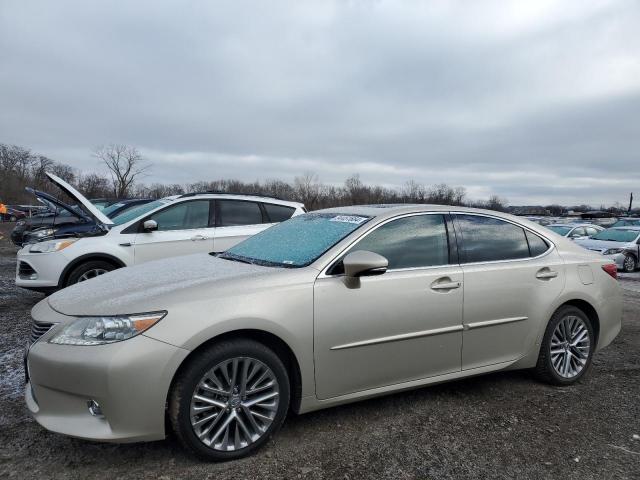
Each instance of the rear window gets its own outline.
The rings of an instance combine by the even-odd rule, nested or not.
[[[269,218],[270,222],[281,222],[287,220],[292,217],[295,211],[295,208],[282,205],[273,204],[267,203],[262,203],[265,209]]]

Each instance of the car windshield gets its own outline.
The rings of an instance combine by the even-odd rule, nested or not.
[[[112,218],[112,220],[115,226],[124,224],[157,208],[170,202],[167,200],[158,200],[140,205],[136,207],[129,209],[122,213]]]
[[[124,203],[115,203],[103,209],[102,208],[102,213],[109,217],[111,216],[111,213],[123,206],[126,204]]]
[[[220,258],[268,266],[276,266],[292,268],[302,267],[310,264],[332,247],[354,231],[366,223],[371,217],[359,215],[332,213],[310,213],[295,217],[265,230],[236,245],[222,254]]]
[[[640,226],[640,220],[620,220],[618,221],[612,225],[612,227],[629,226]]]
[[[636,230],[614,229],[607,229],[591,237],[592,239],[597,240],[609,241],[622,242],[631,242],[635,240],[639,236],[640,232]]]
[[[548,228],[556,233],[557,233],[564,236],[565,235],[571,230],[571,227],[561,226],[549,226],[546,228]]]

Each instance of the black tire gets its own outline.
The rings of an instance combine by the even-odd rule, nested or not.
[[[554,314],[549,322],[544,335],[535,371],[536,377],[540,380],[553,385],[562,386],[566,386],[571,385],[579,381],[584,376],[591,366],[593,356],[596,345],[593,327],[590,319],[582,310],[574,306],[566,305],[558,309]],[[563,377],[557,372],[552,363],[551,352],[551,342],[554,332],[560,323],[569,316],[574,316],[583,321],[588,333],[588,337],[590,346],[588,356],[582,370],[570,378]]]
[[[109,272],[116,269],[117,267],[110,263],[102,260],[90,260],[92,261],[85,262],[74,268],[69,275],[65,284],[63,287],[69,286],[78,283],[85,274],[92,271],[100,271]]]
[[[636,270],[637,266],[637,259],[631,254],[626,253],[623,263],[623,271],[628,273],[632,273]]]
[[[289,407],[290,397],[290,384],[287,371],[281,359],[270,349],[261,343],[247,339],[236,339],[219,342],[200,352],[181,369],[174,380],[169,397],[169,418],[174,432],[183,446],[192,451],[196,456],[209,461],[226,461],[244,457],[252,454],[268,441],[280,428],[286,416]],[[279,401],[276,413],[271,424],[259,438],[245,447],[230,451],[216,450],[204,444],[195,433],[191,424],[190,412],[192,396],[197,386],[204,375],[215,366],[222,362],[237,357],[247,357],[258,360],[268,367],[275,375],[279,389]]]

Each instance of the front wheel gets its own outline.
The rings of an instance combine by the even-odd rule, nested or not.
[[[635,271],[637,267],[637,262],[636,258],[632,255],[626,253],[623,262],[623,270],[628,273],[631,273]]]
[[[68,279],[65,286],[71,285],[91,279],[104,274],[117,268],[113,264],[100,260],[94,260],[83,263],[75,268],[69,275]]]
[[[557,310],[550,321],[544,335],[536,368],[536,374],[541,380],[559,386],[570,385],[578,381],[587,371],[591,364],[595,345],[595,339],[591,322],[587,315],[577,307],[571,306],[565,306]]]
[[[247,456],[261,447],[281,426],[288,410],[290,386],[286,369],[278,356],[263,344],[247,339],[237,339],[216,344],[203,351],[187,364],[178,375],[172,388],[169,404],[169,417],[174,431],[183,445],[204,459],[218,461],[230,460]]]

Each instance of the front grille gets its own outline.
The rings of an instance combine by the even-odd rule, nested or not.
[[[18,269],[19,277],[29,279],[32,275],[36,274],[36,271],[27,263],[23,261],[20,261],[19,264]]]
[[[54,325],[54,323],[38,322],[33,322],[31,330],[30,339],[31,343],[35,343],[39,338],[50,330]]]

